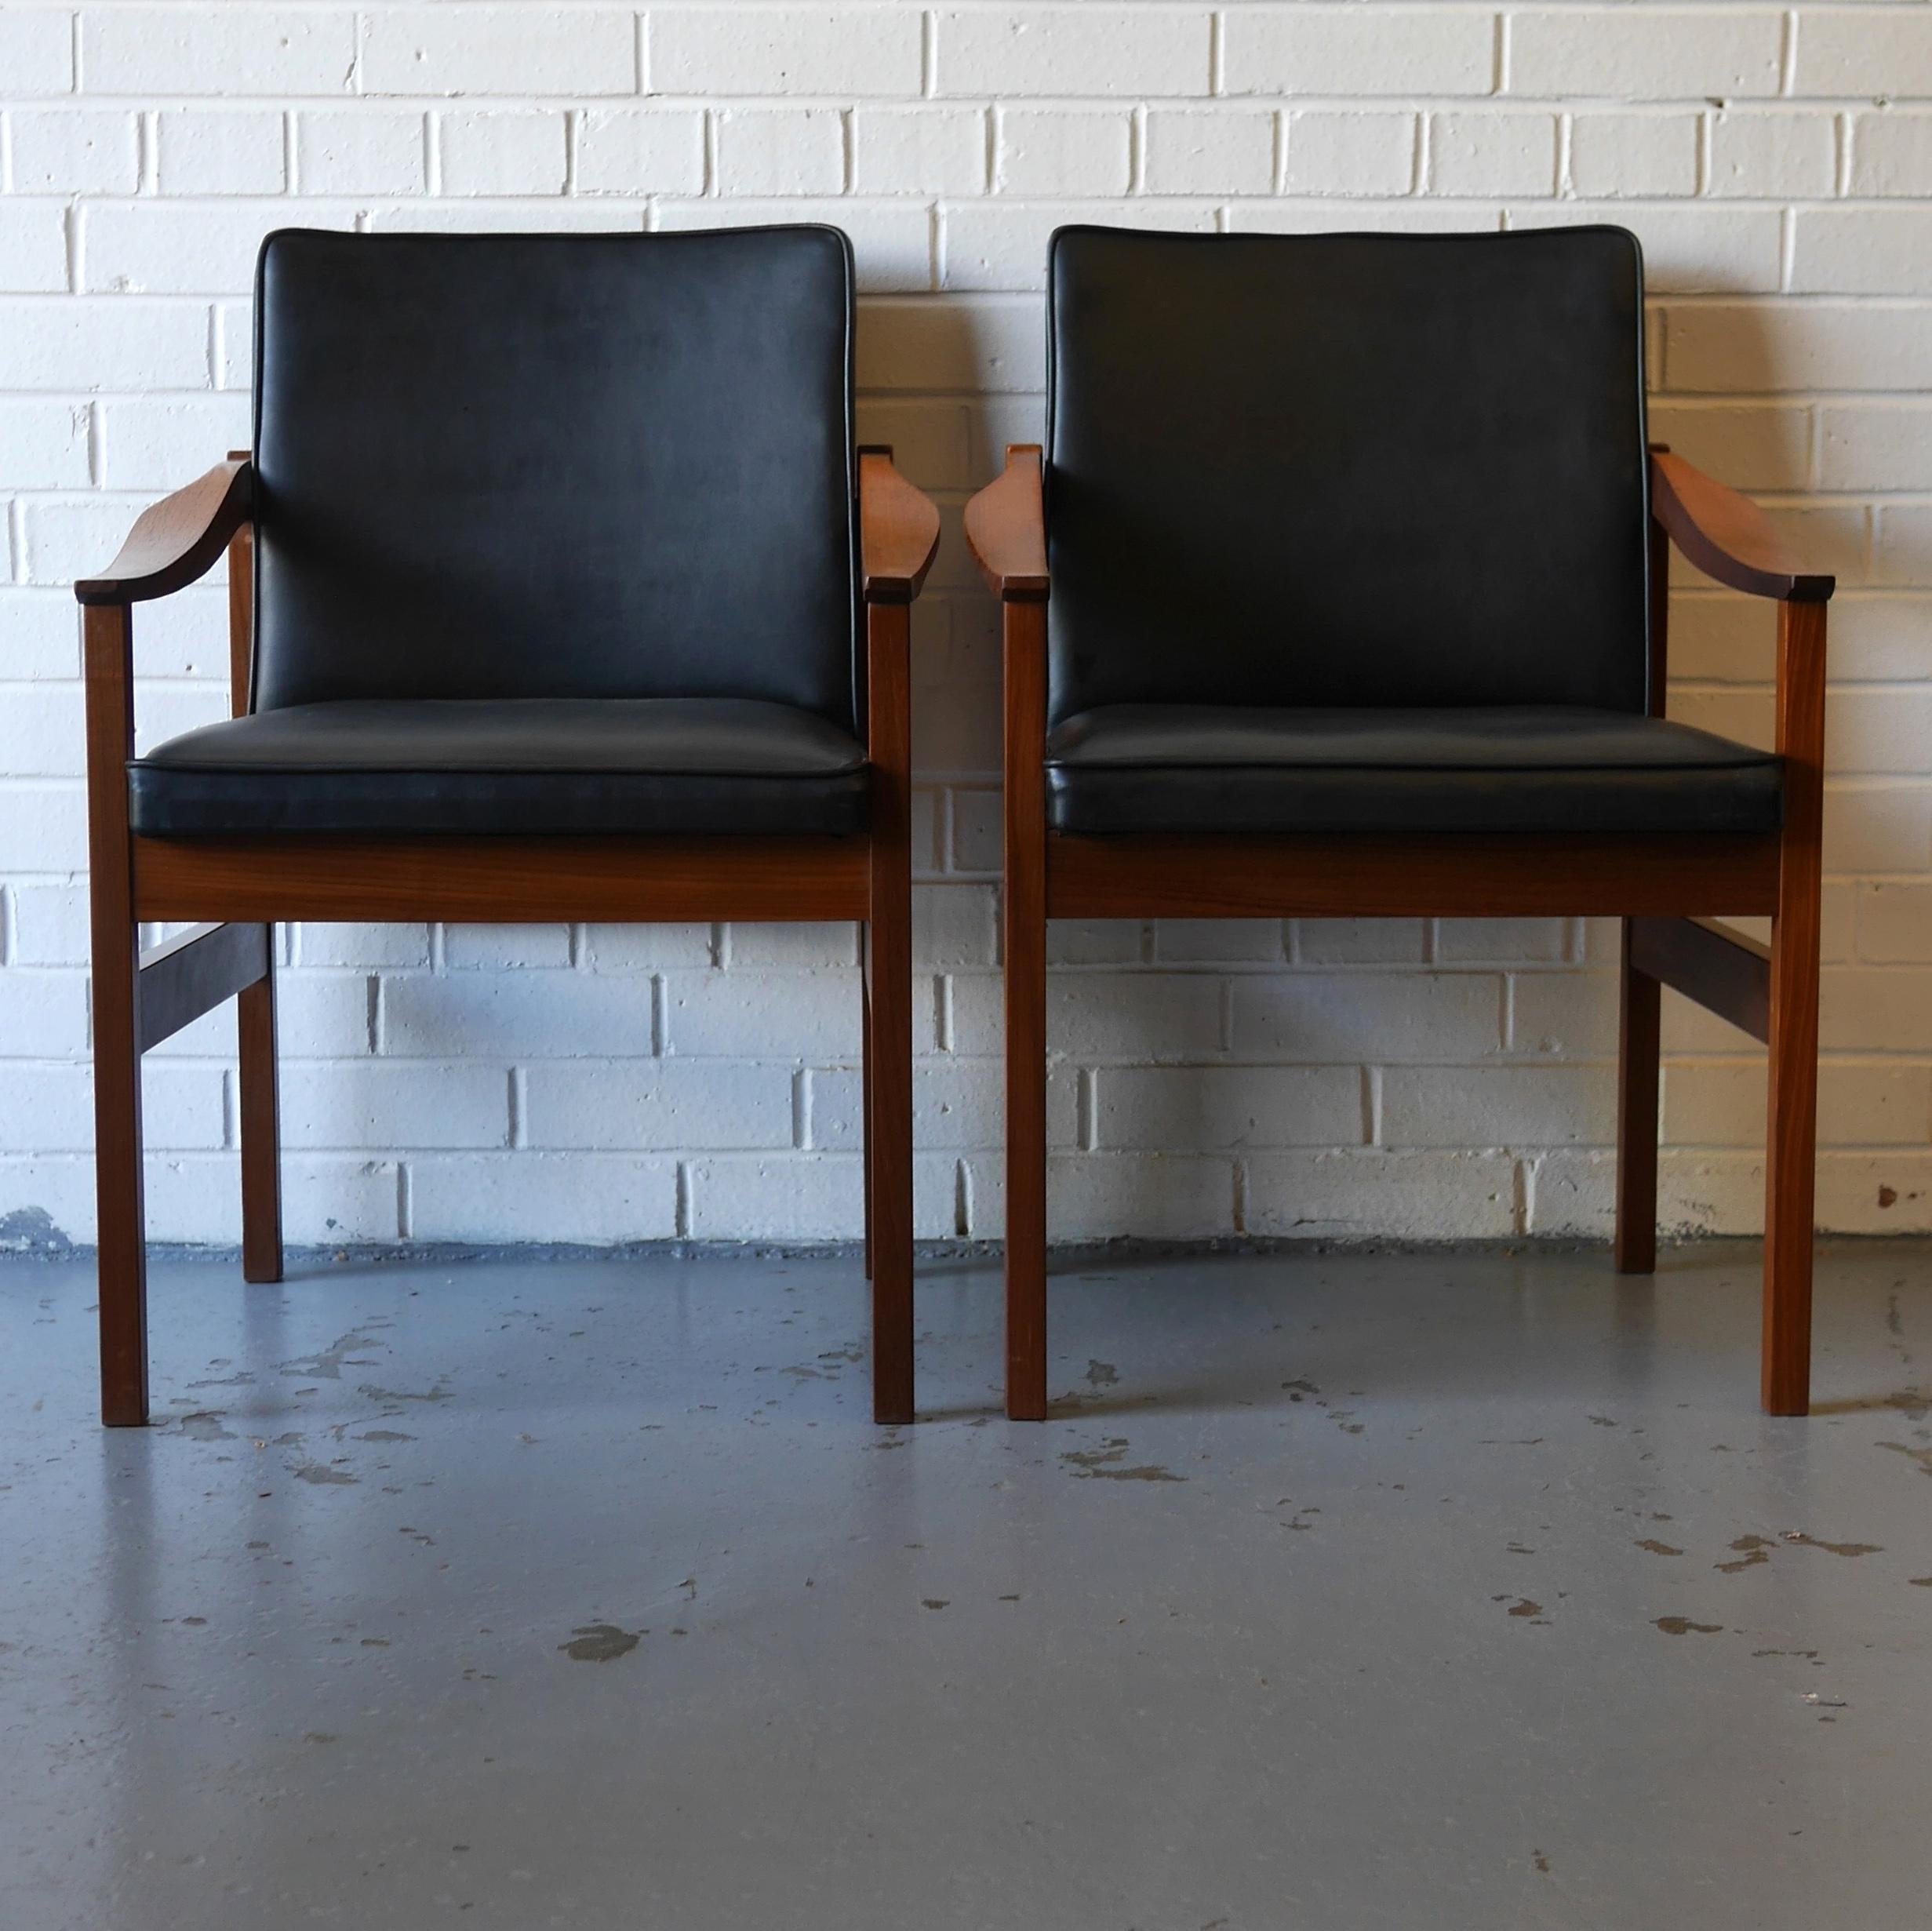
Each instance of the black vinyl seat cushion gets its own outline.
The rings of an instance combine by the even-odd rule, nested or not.
[[[1754,832],[1776,831],[1782,820],[1782,765],[1775,756],[1683,725],[1611,710],[1544,706],[1428,708],[1292,708],[1173,704],[1108,705],[1081,712],[1050,732],[1046,752],[1049,823],[1055,831],[1076,834],[1330,831],[1523,833]]]
[[[853,834],[868,825],[869,773],[864,746],[845,729],[810,711],[761,700],[665,699],[362,700],[295,704],[199,728],[174,738],[129,766],[131,816],[136,833],[158,837],[263,834]]]

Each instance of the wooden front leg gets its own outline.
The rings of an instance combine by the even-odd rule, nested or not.
[[[1827,606],[1821,601],[1780,604],[1777,746],[1785,762],[1785,796],[1777,906],[1771,936],[1766,1195],[1762,1403],[1770,1414],[1797,1416],[1809,1413],[1814,1249],[1820,965],[1822,775]]]
[[[133,751],[131,612],[126,604],[99,604],[86,609],[84,628],[92,944],[92,1019],[96,1143],[100,1347],[103,1422],[110,1426],[140,1426],[148,1419],[138,939],[126,766]]]
[[[908,603],[871,602],[866,606],[869,662],[869,751],[872,773],[866,1054],[868,1253],[871,1284],[874,1419],[881,1423],[908,1423],[915,1418],[911,869],[911,740],[908,653],[911,611]]]
[[[1046,800],[1043,761],[1046,702],[1046,602],[1009,601],[1005,605],[1004,943],[1006,1061],[1006,1408],[1012,1419],[1045,1420],[1046,1413]]]

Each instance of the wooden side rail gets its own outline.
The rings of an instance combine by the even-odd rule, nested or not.
[[[140,953],[137,981],[140,1051],[146,1052],[235,995],[267,978],[271,967],[271,928],[264,923],[222,923],[198,925]]]
[[[694,919],[835,921],[867,918],[870,838],[812,835],[789,838],[653,835],[496,837],[458,841],[434,836],[373,838],[318,835],[296,838],[133,838],[135,915],[145,922],[204,918],[249,922],[424,920],[517,922],[675,922]]]
[[[1057,835],[1045,844],[1045,916],[1058,918],[1662,915],[1692,904],[1733,916],[1760,915],[1775,908],[1780,853],[1776,835],[1671,833],[1610,836],[1513,834],[1275,834],[1203,838],[1141,833],[1127,838]]]
[[[1671,987],[1763,1044],[1769,1042],[1772,951],[1768,945],[1714,921],[1696,918],[1646,916],[1631,919],[1629,960],[1632,968],[1654,980]]]

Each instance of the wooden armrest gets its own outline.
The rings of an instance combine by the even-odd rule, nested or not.
[[[909,603],[919,595],[934,557],[940,536],[940,514],[930,499],[895,468],[890,448],[862,448],[859,453],[859,501],[864,600],[875,603]]]
[[[211,567],[250,512],[253,468],[248,460],[231,460],[218,464],[198,479],[143,511],[105,575],[76,582],[75,595],[82,605],[122,605],[163,597],[197,580]]]
[[[1002,475],[971,498],[964,513],[967,542],[990,587],[1007,602],[1045,602],[1050,589],[1043,521],[1042,449],[1037,445],[1013,445],[1008,447],[1006,467]]]
[[[1833,576],[1804,571],[1759,507],[1744,496],[1710,478],[1681,457],[1654,446],[1650,456],[1653,518],[1669,535],[1686,558],[1712,578],[1740,591],[1785,602],[1824,602],[1831,597],[1836,587]]]

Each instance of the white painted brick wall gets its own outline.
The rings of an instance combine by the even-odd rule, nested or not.
[[[0,1216],[37,1206],[77,1238],[92,1233],[78,631],[66,581],[105,560],[138,507],[247,438],[248,298],[255,243],[270,227],[641,229],[806,218],[846,226],[860,261],[861,434],[889,442],[948,511],[946,542],[916,624],[917,1216],[922,1235],[1001,1231],[997,622],[958,541],[958,507],[1040,417],[1043,245],[1054,224],[1081,218],[1204,231],[1492,228],[1607,219],[1633,227],[1646,247],[1655,431],[1759,497],[1839,572],[1828,790],[1820,1220],[1850,1230],[1932,1227],[1932,8],[1903,0],[1832,5],[1126,0],[467,3],[0,4]],[[824,1238],[857,1231],[858,980],[846,929],[293,928],[282,938],[288,1218],[294,1239]],[[1062,924],[1053,929],[1050,1123],[1056,1234],[1454,1235],[1606,1231],[1611,1200],[1615,931],[1606,921]],[[1673,995],[1667,1002],[1663,1218],[1680,1226],[1745,1231],[1761,1215],[1763,1054]],[[214,1015],[149,1059],[150,1220],[158,1238],[232,1240],[236,1231],[232,1021]],[[1759,739],[1770,725],[1770,621],[1680,565],[1673,617],[1673,714]],[[220,579],[137,615],[143,742],[221,712],[227,645]]]
[[[559,195],[564,189],[567,170],[566,124],[562,117],[536,111],[465,110],[444,113],[434,118],[442,191],[446,195],[508,196]]]

